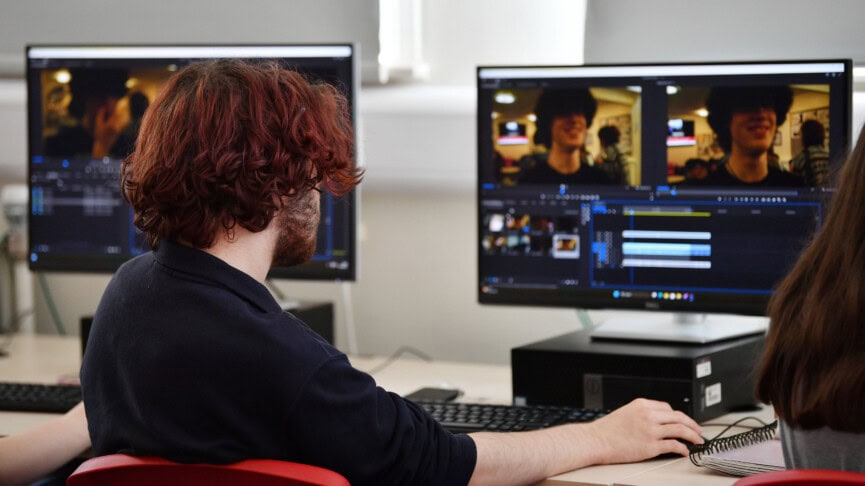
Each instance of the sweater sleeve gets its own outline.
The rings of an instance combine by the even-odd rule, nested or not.
[[[290,412],[287,435],[301,440],[295,452],[302,461],[327,467],[341,473],[355,486],[399,484],[426,485],[454,485],[467,484],[474,470],[476,459],[475,443],[468,435],[447,432],[421,407],[377,386],[372,377],[352,367],[345,356],[341,355],[328,360],[315,372],[298,397]]]

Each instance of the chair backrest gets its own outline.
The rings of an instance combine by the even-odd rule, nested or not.
[[[779,486],[783,485],[798,486],[842,486],[865,485],[865,473],[831,470],[809,469],[792,469],[787,470],[768,472],[745,477],[735,482],[733,486]]]
[[[224,465],[200,464],[183,464],[156,457],[114,454],[88,459],[77,468],[67,480],[67,486],[95,486],[118,485],[130,486],[149,485],[165,486],[180,485],[194,486],[198,485],[221,486],[225,485],[270,486],[349,486],[349,482],[342,476],[334,471],[311,465],[268,459],[251,459]]]

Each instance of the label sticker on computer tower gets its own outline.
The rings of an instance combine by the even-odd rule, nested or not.
[[[712,370],[711,359],[707,357],[702,359],[697,362],[696,367],[696,377],[697,379],[712,375]]]
[[[584,400],[583,407],[590,409],[605,409],[604,402],[603,385],[604,387],[603,375],[587,373],[583,375],[583,392]]]
[[[705,387],[705,406],[708,407],[721,403],[722,399],[721,382]]]

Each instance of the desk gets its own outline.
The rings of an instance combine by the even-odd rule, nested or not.
[[[405,394],[423,386],[453,386],[465,391],[461,401],[480,403],[509,403],[511,396],[510,366],[433,361],[428,362],[412,357],[404,357],[390,363],[383,357],[356,356],[351,358],[352,364],[359,369],[371,372],[381,386],[396,393]],[[560,475],[539,483],[545,486],[560,486],[570,484],[595,485],[642,485],[697,484],[711,486],[731,485],[737,479],[695,466],[686,458],[652,460],[630,464],[594,466]],[[0,358],[0,380],[7,381],[55,382],[77,377],[81,362],[79,337],[44,336],[21,336],[14,337],[9,349],[9,356]],[[20,432],[51,419],[53,414],[8,412],[2,411],[0,415],[0,435],[8,435]],[[710,421],[714,423],[729,423],[738,418],[748,415],[757,415],[765,421],[772,421],[772,410],[766,408],[757,413],[732,414]],[[703,435],[712,436],[721,428],[705,427]]]

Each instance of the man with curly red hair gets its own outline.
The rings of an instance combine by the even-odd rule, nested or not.
[[[173,77],[145,114],[134,151],[122,167],[122,191],[134,209],[136,225],[146,233],[154,250],[129,261],[114,275],[95,313],[81,375],[90,434],[95,455],[120,452],[160,456],[177,461],[227,463],[248,458],[274,458],[318,465],[339,471],[354,484],[513,484],[530,482],[588,464],[639,460],[666,452],[688,453],[677,438],[701,442],[695,422],[661,402],[639,400],[595,422],[513,434],[450,434],[421,407],[377,386],[372,377],[351,367],[347,357],[282,309],[263,284],[270,266],[304,262],[313,252],[319,214],[319,191],[345,194],[360,181],[362,173],[353,164],[353,139],[345,100],[332,86],[307,82],[302,76],[274,65],[234,60],[193,64]]]

